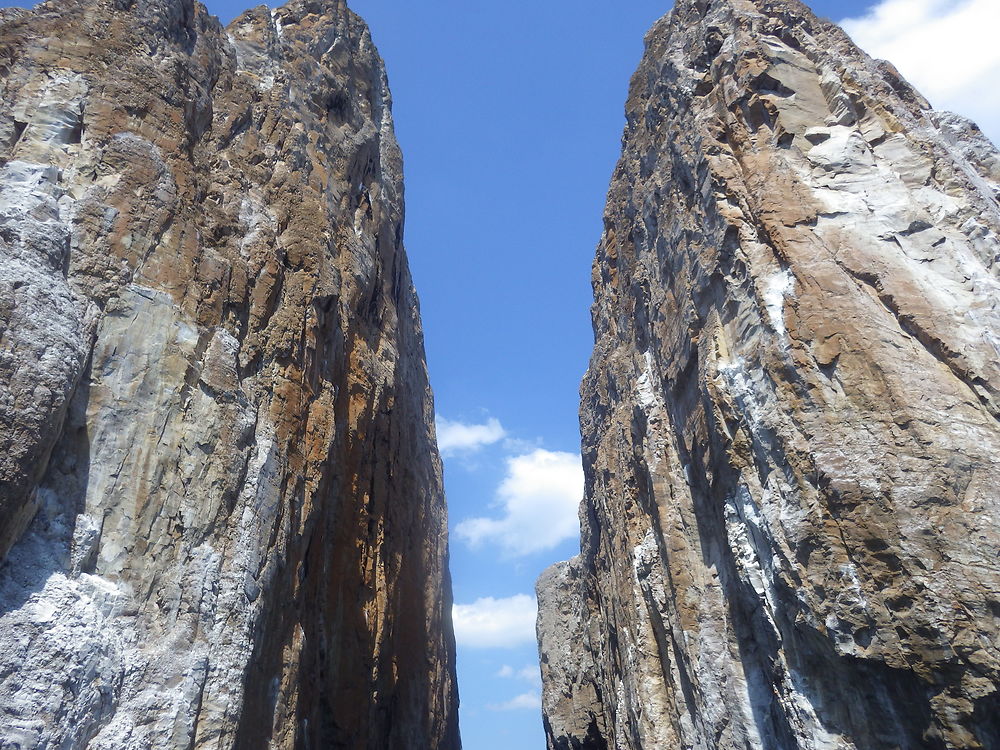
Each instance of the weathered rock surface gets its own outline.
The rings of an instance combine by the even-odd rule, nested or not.
[[[587,479],[580,558],[547,571],[539,583],[539,631],[549,748],[931,749],[1000,747],[1000,210],[1000,156],[970,122],[933,110],[889,65],[861,54],[838,27],[817,19],[796,0],[682,0],[648,34],[644,59],[631,84],[622,157],[613,177],[594,272],[596,349],[582,389],[583,454]]]
[[[417,303],[401,244],[403,211],[401,169],[384,69],[363,23],[339,0],[295,0],[276,10],[253,8],[225,29],[192,0],[55,0],[30,11],[0,9],[0,557],[0,746],[7,748],[458,748],[445,512]]]

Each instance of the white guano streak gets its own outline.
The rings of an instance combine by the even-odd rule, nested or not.
[[[766,281],[763,296],[766,310],[772,326],[783,342],[787,343],[787,332],[784,321],[784,305],[786,297],[794,294],[794,278],[790,270],[784,269],[771,275]]]

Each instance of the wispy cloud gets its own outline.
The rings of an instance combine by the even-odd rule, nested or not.
[[[541,680],[540,671],[538,665],[527,665],[519,669],[516,669],[506,664],[501,667],[496,676],[507,679],[514,679],[536,685],[541,686]]]
[[[996,40],[1000,22],[1000,3],[995,0],[883,0],[870,9],[864,17],[842,20],[841,24],[855,42],[871,55],[891,61],[906,78],[924,94],[935,108],[949,110],[973,119],[995,143],[1000,143],[1000,48]]]
[[[520,694],[505,702],[498,704],[492,704],[487,707],[491,710],[496,711],[531,710],[541,710],[541,696],[537,691]]]
[[[475,648],[511,648],[536,643],[535,628],[537,605],[534,597],[524,594],[520,594],[505,598],[483,597],[470,604],[454,604],[453,617],[456,639],[459,646]]]
[[[536,449],[530,453],[507,459],[507,475],[497,489],[497,497],[503,514],[497,518],[481,517],[464,520],[455,527],[457,535],[474,548],[488,542],[496,544],[509,556],[521,556],[556,547],[560,542],[579,536],[578,506],[582,496],[584,481],[580,454]]]
[[[503,449],[510,454],[524,454],[542,447],[543,443],[542,438],[537,437],[533,439],[514,438],[508,435],[503,442]]]
[[[493,444],[505,438],[507,433],[497,419],[491,418],[480,424],[453,421],[437,415],[435,422],[439,449],[444,457],[476,452],[485,446]]]

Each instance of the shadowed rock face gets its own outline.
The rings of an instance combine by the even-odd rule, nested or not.
[[[295,0],[272,12],[261,5],[224,28],[199,5],[185,0],[57,0],[30,10],[0,9],[0,556],[0,742],[4,747],[179,748],[459,748],[445,512],[416,298],[401,243],[403,214],[401,170],[384,70],[364,24],[339,1]]]
[[[645,56],[631,83],[622,157],[613,177],[594,272],[595,352],[582,388],[581,419],[586,480],[581,556],[548,571],[539,581],[539,631],[549,748],[923,749],[1000,747],[1000,278],[1000,156],[972,123],[932,109],[887,63],[869,59],[838,29],[793,0],[682,0],[647,36]]]

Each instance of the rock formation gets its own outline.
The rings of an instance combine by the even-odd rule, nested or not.
[[[539,582],[539,629],[548,748],[766,748],[776,750],[999,748],[1000,739],[1000,155],[971,122],[933,109],[889,64],[863,55],[837,26],[817,19],[797,0],[681,0],[651,31],[628,97],[623,153],[613,177],[593,276],[595,349],[582,389],[581,419],[586,482],[580,557],[549,570]]]
[[[459,748],[445,512],[417,303],[401,243],[403,212],[400,151],[395,141],[385,71],[363,23],[339,0],[294,0],[272,12],[261,5],[224,28],[194,0],[52,0],[32,10],[0,9],[0,556],[0,746],[7,748]]]

